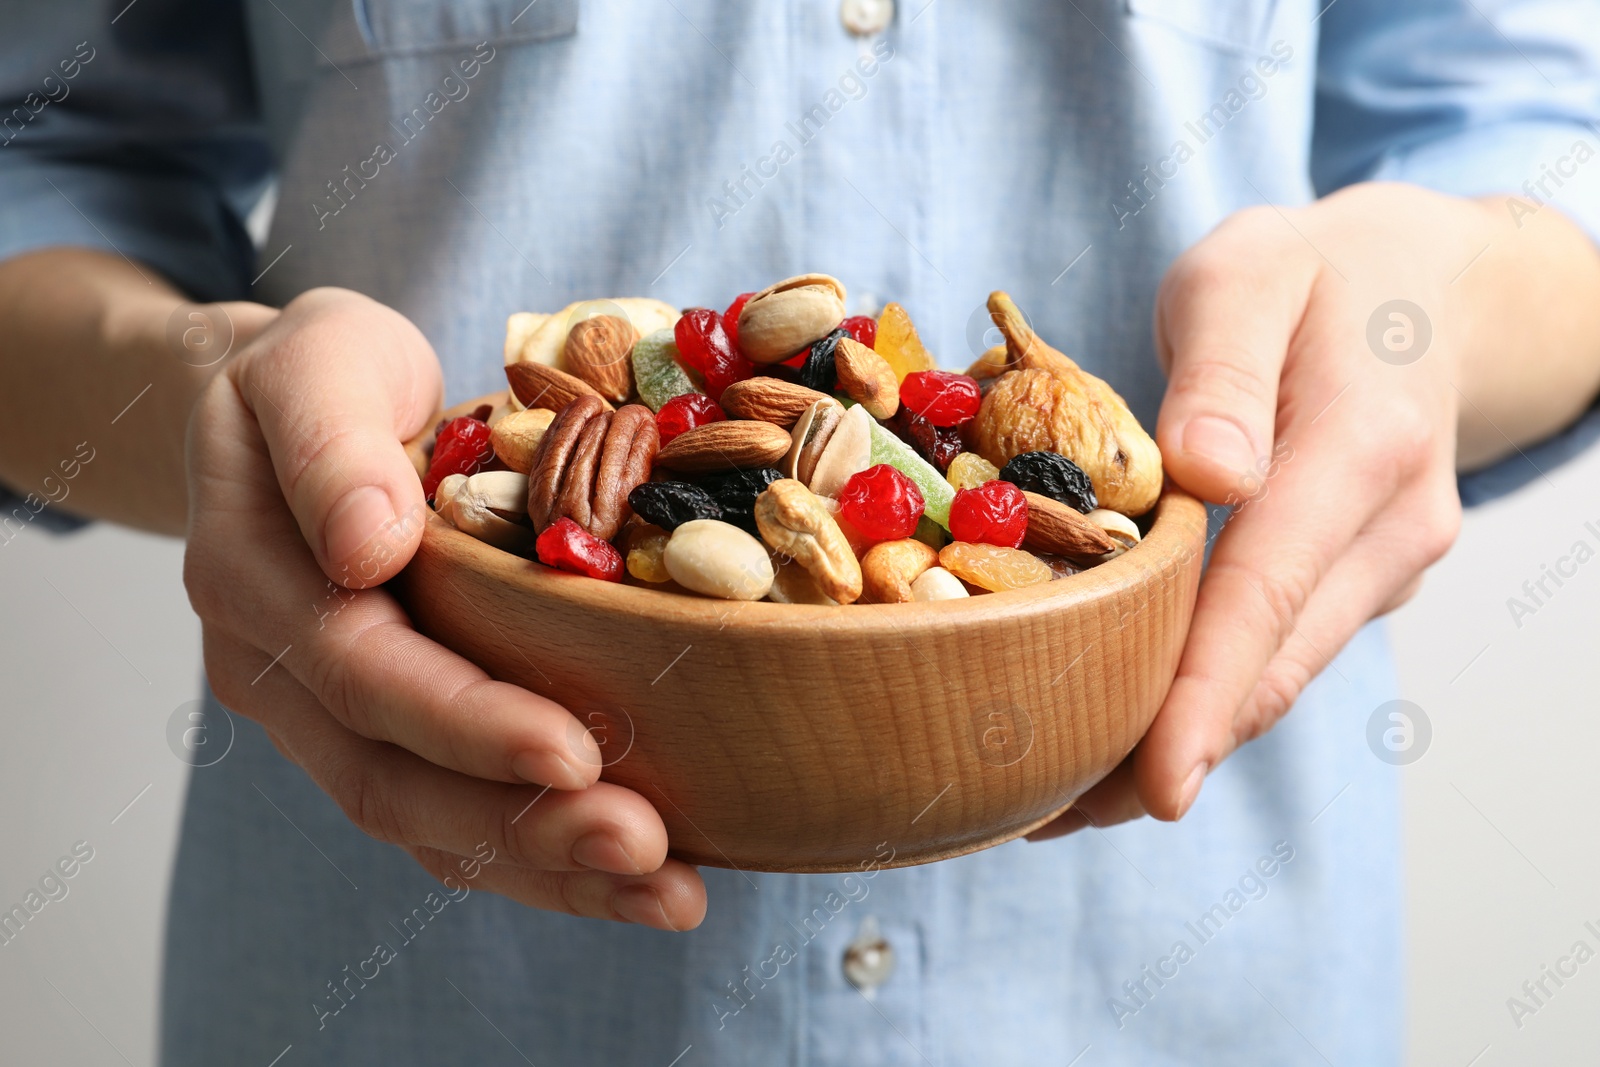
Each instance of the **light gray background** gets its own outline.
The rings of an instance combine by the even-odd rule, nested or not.
[[[1510,499],[1469,515],[1459,547],[1431,573],[1421,596],[1392,619],[1405,696],[1424,708],[1433,725],[1433,744],[1421,761],[1404,769],[1409,896],[1411,1064],[1446,1067],[1592,1062],[1600,1033],[1600,959],[1591,961],[1518,1030],[1505,1001],[1580,938],[1600,949],[1582,922],[1600,923],[1600,852],[1592,826],[1600,801],[1595,690],[1600,684],[1600,625],[1595,608],[1600,562],[1591,561],[1518,629],[1505,601],[1580,538],[1599,548],[1600,528],[1600,455],[1590,455]],[[70,883],[70,896],[46,906],[11,944],[0,947],[0,1059],[7,1063],[144,1066],[153,1062],[160,930],[186,772],[164,740],[168,716],[198,692],[198,626],[181,588],[181,545],[100,526],[64,540],[31,528],[0,551],[0,669],[5,695],[0,727],[0,906],[9,907],[77,840],[90,842],[96,855]]]

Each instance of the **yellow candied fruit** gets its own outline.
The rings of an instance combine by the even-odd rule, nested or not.
[[[961,452],[951,461],[946,474],[947,481],[957,490],[975,488],[985,483],[998,479],[1000,470],[993,464],[975,453]]]
[[[973,542],[953,542],[939,551],[940,565],[964,581],[990,591],[1016,589],[1050,581],[1054,575],[1051,567],[1027,551]]]
[[[665,549],[671,535],[665,530],[650,524],[638,523],[629,529],[626,562],[627,572],[635,578],[649,583],[663,583],[671,580],[663,559]]]
[[[874,350],[890,364],[899,381],[903,381],[910,373],[936,369],[936,360],[922,343],[906,310],[899,303],[889,302],[879,316]]]

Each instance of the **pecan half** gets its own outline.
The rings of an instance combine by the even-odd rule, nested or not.
[[[529,481],[528,513],[536,531],[542,531],[561,517],[570,518],[596,537],[607,540],[615,536],[629,513],[626,501],[630,490],[647,480],[659,443],[653,415],[641,405],[629,405],[614,413],[606,409],[604,401],[594,396],[579,396],[564,407],[546,431],[533,460]]]

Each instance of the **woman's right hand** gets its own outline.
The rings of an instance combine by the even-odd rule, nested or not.
[[[419,481],[402,445],[434,419],[442,387],[438,359],[419,330],[398,313],[354,292],[323,288],[300,295],[253,336],[205,389],[190,419],[187,450],[190,505],[184,582],[203,627],[205,665],[212,690],[223,704],[262,724],[281,753],[298,764],[370,836],[402,847],[440,879],[487,842],[496,858],[483,866],[474,884],[536,908],[678,930],[698,926],[706,909],[703,883],[694,867],[666,858],[667,834],[657,811],[638,793],[598,780],[602,760],[596,742],[562,706],[519,687],[490,679],[481,669],[414,631],[404,611],[379,585],[403,568],[417,547],[427,509]]]

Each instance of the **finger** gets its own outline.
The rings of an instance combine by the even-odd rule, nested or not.
[[[594,869],[637,876],[659,869],[666,858],[667,836],[659,815],[644,797],[604,781],[582,791],[565,792],[484,781],[442,768],[398,747],[364,738],[339,724],[323,710],[316,697],[256,648],[207,626],[203,642],[207,673],[214,693],[224,705],[267,725],[277,745],[336,801],[355,825],[378,840],[468,854],[485,842],[511,865],[546,870]]]
[[[1234,718],[1328,571],[1383,501],[1392,496],[1399,475],[1392,466],[1368,464],[1349,444],[1365,435],[1336,411],[1319,422],[1309,416],[1284,428],[1284,440],[1293,443],[1293,459],[1282,467],[1267,492],[1237,512],[1217,540],[1199,592],[1186,646],[1168,696],[1140,747],[1137,764],[1140,795],[1148,811],[1157,818],[1176,819],[1194,802],[1206,773],[1232,749]],[[1336,376],[1308,368],[1297,386],[1302,394],[1336,396],[1341,388]]]
[[[1331,568],[1297,620],[1295,628],[1269,664],[1236,718],[1234,744],[1242,744],[1261,735],[1283,717],[1309,684],[1331,663],[1334,656],[1365,624],[1410,596],[1420,585],[1420,572],[1443,555],[1459,530],[1459,505],[1448,491],[1431,504],[1420,487],[1408,494],[1413,506],[1382,513],[1358,535],[1346,553]]]
[[[1176,261],[1162,282],[1156,303],[1155,334],[1158,352],[1171,377],[1158,418],[1156,435],[1168,473],[1184,488],[1213,502],[1226,502],[1271,452],[1275,437],[1280,375],[1289,344],[1298,326],[1317,272],[1299,255],[1264,255],[1282,241],[1283,223],[1247,211],[1231,219]]]
[[[404,565],[420,536],[420,522],[393,533],[399,517],[419,514],[424,494],[402,443],[420,431],[436,409],[442,392],[437,360],[422,334],[398,313],[355,294],[337,290],[314,290],[292,302],[251,348],[261,356],[240,361],[233,378],[244,401],[261,427],[283,494],[319,564],[330,578],[348,587],[384,581]],[[368,580],[349,569],[378,539],[395,541],[395,553]]]
[[[1051,823],[1027,835],[1029,842],[1040,842],[1064,836],[1087,827],[1103,828],[1145,816],[1146,812],[1139,799],[1134,772],[1134,757],[1130,755],[1075,802],[1072,808]]]
[[[192,602],[203,619],[278,659],[344,725],[370,739],[395,743],[433,762],[480,778],[582,789],[597,780],[602,761],[597,744],[580,723],[556,703],[511,684],[491,680],[483,670],[414,631],[400,606],[382,589],[347,590],[333,585],[316,565],[283,501],[266,459],[251,447],[249,434],[219,432],[192,465],[193,514],[184,571]],[[196,416],[196,423],[230,425],[250,417],[236,393],[225,390],[206,396]]]
[[[406,848],[421,865],[449,887],[469,884],[541,910],[564,912],[573,916],[634,923],[668,931],[685,931],[699,926],[707,909],[704,883],[693,866],[671,859],[658,870],[642,877],[615,876],[597,872],[563,873],[530,871],[489,863],[482,865],[476,878],[467,883],[461,872],[462,857],[426,847]]]

